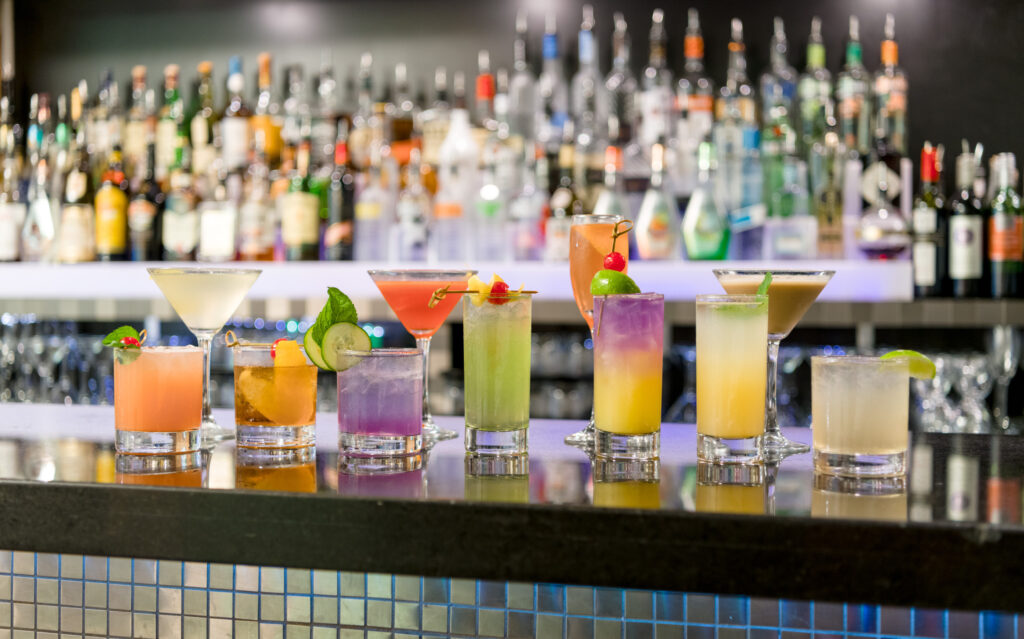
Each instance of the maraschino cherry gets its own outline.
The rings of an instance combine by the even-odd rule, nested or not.
[[[614,270],[622,273],[626,267],[626,260],[624,256],[615,250],[615,247],[618,237],[627,234],[632,228],[632,222],[628,220],[621,220],[615,223],[612,239],[612,250],[604,257],[603,264],[604,269]],[[628,225],[623,230],[619,230],[619,225]]]

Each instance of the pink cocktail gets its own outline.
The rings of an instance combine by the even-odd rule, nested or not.
[[[140,349],[118,349],[115,355],[114,376],[116,447],[118,452],[133,453],[174,453],[198,450],[203,407],[203,351],[198,347],[144,347]]]

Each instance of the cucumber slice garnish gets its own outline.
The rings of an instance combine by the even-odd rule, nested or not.
[[[364,330],[356,324],[344,322],[334,324],[327,329],[320,344],[320,356],[330,369],[337,371],[343,371],[355,365],[359,361],[356,357],[344,355],[342,351],[363,351],[367,352],[371,350],[371,339]]]
[[[306,331],[303,342],[305,352],[312,362],[319,368],[325,370],[332,370],[322,358],[320,346],[315,341],[312,334],[313,332],[311,329]]]

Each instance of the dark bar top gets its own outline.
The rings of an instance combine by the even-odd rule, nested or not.
[[[319,415],[317,448],[275,453],[238,452],[230,441],[196,454],[145,457],[114,455],[112,408],[0,404],[0,548],[8,549],[541,582],[968,609],[1024,610],[1024,589],[1017,587],[1024,550],[1021,485],[1024,474],[1024,439],[1013,436],[913,434],[911,474],[903,480],[843,480],[814,474],[810,454],[789,457],[776,467],[733,467],[697,465],[693,425],[665,424],[659,462],[592,462],[582,451],[562,444],[563,437],[583,425],[579,422],[536,420],[530,426],[530,456],[513,460],[466,456],[461,439],[438,443],[428,452],[383,468],[337,455],[335,415]],[[786,436],[809,442],[810,430],[789,428]],[[440,418],[444,425],[461,430],[460,419]],[[231,411],[218,411],[217,419],[230,424]]]

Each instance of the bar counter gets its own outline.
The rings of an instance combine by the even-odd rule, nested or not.
[[[272,487],[315,490],[315,494],[235,489],[243,476],[230,441],[202,453],[202,468],[192,477],[202,488],[111,484],[113,417],[110,407],[0,405],[1,548],[19,551],[120,556],[464,578],[490,579],[982,610],[1024,610],[1024,590],[1015,587],[1024,550],[1020,488],[1024,467],[1024,442],[1011,436],[929,435],[912,437],[912,470],[905,482],[844,482],[813,474],[810,454],[794,456],[745,478],[716,467],[697,466],[693,425],[664,424],[659,465],[592,463],[583,452],[561,443],[580,423],[537,420],[530,425],[530,458],[512,467],[466,458],[461,439],[440,442],[405,471],[385,477],[339,472],[334,414],[319,415],[316,459],[260,474]],[[117,482],[147,483],[146,475],[118,474]],[[809,443],[808,429],[789,429],[786,435]],[[458,419],[441,418],[441,424],[461,430]],[[747,485],[720,486],[714,482],[739,479]],[[230,424],[231,411],[218,411],[217,419]],[[296,480],[295,465],[311,469]]]

